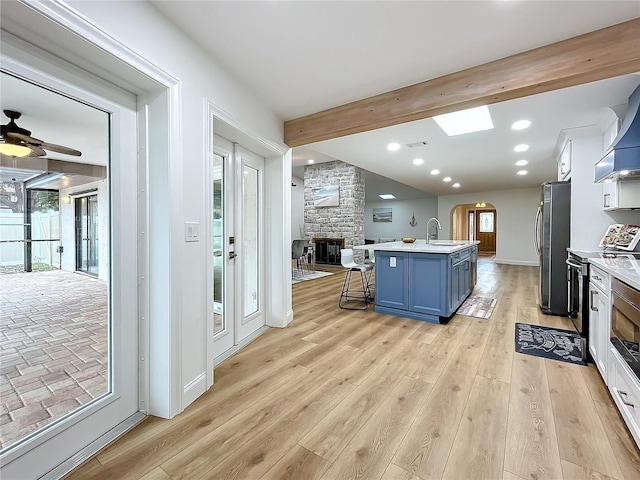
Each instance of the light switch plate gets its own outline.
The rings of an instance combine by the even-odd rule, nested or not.
[[[199,242],[199,222],[185,222],[185,242]]]
[[[396,257],[390,257],[390,267],[396,267]]]

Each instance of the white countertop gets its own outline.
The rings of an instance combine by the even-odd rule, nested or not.
[[[611,258],[590,258],[588,262],[602,269],[621,281],[635,288],[640,290],[640,260],[635,259],[623,256],[619,256]]]
[[[413,243],[405,243],[401,241],[390,242],[373,244],[354,246],[353,250],[365,250],[370,249],[384,251],[397,251],[423,253],[442,253],[447,254],[466,249],[481,242],[477,241],[451,240],[432,240],[428,246],[425,239],[418,239]]]

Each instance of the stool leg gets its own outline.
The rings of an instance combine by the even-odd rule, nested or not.
[[[342,302],[344,298],[348,303],[348,296],[349,288],[351,280],[351,270],[348,270],[346,273],[344,282],[343,283],[342,289],[339,301],[339,307],[341,308],[345,308],[347,307],[343,307]]]

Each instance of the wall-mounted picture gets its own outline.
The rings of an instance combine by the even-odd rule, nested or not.
[[[313,189],[313,198],[314,206],[318,207],[322,207],[339,206],[339,186],[337,185],[335,186],[326,186]]]
[[[373,222],[392,222],[392,208],[373,208]]]

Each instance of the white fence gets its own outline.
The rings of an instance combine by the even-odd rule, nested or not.
[[[0,266],[7,266],[22,265],[24,261],[24,242],[16,242],[4,243],[8,240],[24,240],[24,215],[20,213],[15,213],[4,211],[0,211],[0,250]],[[59,212],[49,211],[44,213],[40,212],[32,212],[32,240],[55,239],[60,239],[60,227]],[[55,268],[60,268],[60,256],[55,249],[60,245],[60,241],[48,242],[32,242],[32,261],[34,265],[38,263],[48,265]]]

